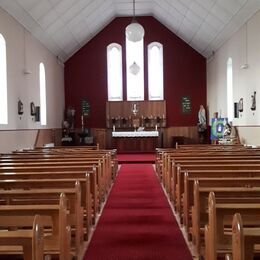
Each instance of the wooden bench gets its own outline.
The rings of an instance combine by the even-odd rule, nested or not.
[[[6,163],[0,164],[0,172],[11,172],[16,171],[14,172],[35,171],[62,171],[85,170],[85,172],[92,169],[94,165],[97,171],[96,180],[99,196],[100,201],[104,201],[106,195],[111,184],[111,179],[110,174],[106,171],[107,169],[101,159],[97,159],[95,160],[73,161],[67,161],[65,162],[58,160],[54,162],[50,161],[43,161],[23,163]]]
[[[64,148],[57,149],[52,148],[43,152],[36,150],[30,150],[30,152],[21,152],[13,154],[6,154],[1,156],[0,158],[5,162],[10,159],[20,160],[25,159],[23,162],[35,159],[34,161],[48,161],[50,159],[49,161],[67,161],[66,163],[69,161],[85,161],[87,162],[93,160],[95,161],[98,160],[101,162],[101,172],[100,179],[103,183],[102,188],[105,188],[101,191],[104,193],[107,192],[111,184],[112,180],[114,180],[117,172],[118,167],[118,163],[116,157],[116,150],[98,150],[94,151],[75,148],[64,149]]]
[[[43,223],[39,215],[35,215],[34,219],[32,225],[31,223],[32,228],[24,230],[23,229],[10,231],[6,230],[0,230],[0,254],[7,254],[11,251],[16,253],[20,251],[20,247],[21,247],[21,251],[23,255],[23,260],[42,260],[44,257],[44,238]],[[17,219],[16,216],[8,216],[8,220],[21,223],[21,218]],[[0,216],[1,229],[4,225],[3,221],[4,222]]]
[[[230,159],[230,154],[228,157],[226,154],[220,153],[217,155],[211,156],[207,154],[201,155],[201,158],[197,159],[196,159],[192,156],[186,157],[185,159],[181,159],[177,157],[169,155],[166,155],[165,157],[162,175],[161,179],[167,193],[171,194],[172,192],[171,187],[172,189],[172,183],[176,183],[177,169],[179,165],[180,165],[183,170],[186,164],[187,165],[203,164],[208,163],[215,164],[213,163],[220,164],[232,164],[232,161],[235,161],[240,160],[241,164],[252,163],[256,163],[260,161],[260,157],[259,155],[254,157],[250,155],[239,155],[239,153],[238,152],[236,156],[233,155]]]
[[[213,163],[195,164],[188,165],[184,165],[183,168],[179,165],[178,164],[177,171],[177,180],[172,180],[172,191],[173,203],[179,213],[180,211],[181,203],[181,199],[184,192],[184,176],[186,171],[190,172],[194,170],[201,171],[201,172],[209,170],[219,170],[220,172],[224,170],[260,170],[260,160],[258,164],[256,163],[249,163],[245,162],[240,164],[240,161],[233,161],[230,163],[226,163],[224,164],[220,162]],[[220,177],[224,175],[219,175]]]
[[[254,201],[260,202],[260,187],[252,187],[248,188],[244,187],[200,187],[198,181],[195,181],[194,186],[194,205],[192,208],[192,241],[195,247],[195,251],[199,256],[201,253],[203,233],[205,226],[208,222],[208,199],[210,191],[214,191],[216,198],[224,198],[228,197],[233,199],[231,200],[234,201],[234,197],[238,201],[245,197],[252,197],[253,195]],[[248,198],[248,202],[252,202],[252,200]]]
[[[73,160],[75,157],[75,160],[93,159],[98,160],[96,159],[101,159],[105,160],[106,165],[105,169],[113,179],[115,178],[118,168],[118,163],[116,157],[116,152],[113,150],[107,150],[87,151],[75,150],[60,149],[59,152],[55,152],[52,150],[48,152],[35,151],[35,150],[28,153],[29,152],[22,152],[11,154],[4,154],[0,156],[0,160],[2,159],[3,162],[7,162],[14,159],[19,160],[26,159],[24,160],[41,159],[56,159],[60,158],[62,160]]]
[[[41,176],[45,175],[45,177],[40,177],[45,179],[49,178],[52,179],[55,175],[55,178],[85,178],[86,171],[90,173],[90,189],[93,201],[93,210],[94,222],[96,216],[100,209],[100,204],[104,199],[101,195],[101,189],[102,181],[100,181],[101,169],[100,163],[93,166],[92,163],[84,165],[74,165],[66,166],[62,165],[44,166],[36,165],[38,166],[22,166],[4,167],[0,167],[0,179],[5,180],[6,178],[11,179],[17,179],[18,177],[23,175],[22,179],[23,178],[38,178]]]
[[[44,236],[44,254],[52,254],[59,255],[59,259],[71,259],[70,248],[71,233],[70,228],[68,224],[68,218],[67,199],[65,194],[60,194],[59,204],[45,205],[1,205],[0,208],[0,218],[2,226],[11,227],[19,227],[23,226],[28,227],[32,221],[32,217],[38,214],[42,216],[51,216],[51,223],[45,223],[52,226],[52,230],[51,235],[48,230],[48,235]],[[5,254],[9,253],[13,254],[15,253],[19,254],[23,253],[18,247],[16,252],[14,248],[9,247],[10,251],[9,252],[7,247],[6,242],[2,252]],[[9,216],[15,216],[15,219]],[[20,218],[18,223],[17,218]]]
[[[216,175],[215,172],[205,172],[205,174],[201,174],[201,172],[193,174],[192,172],[186,172],[185,175],[184,186],[183,203],[183,207],[181,207],[180,215],[184,214],[183,215],[183,223],[186,231],[189,232],[191,225],[191,209],[193,205],[194,201],[194,193],[193,189],[195,180],[199,182],[200,187],[260,187],[260,171],[255,172],[255,171],[238,170],[232,171],[226,170],[220,173],[216,171]],[[207,177],[200,177],[202,176],[209,176]],[[220,177],[219,174],[223,174]],[[254,175],[256,177],[250,177]]]
[[[165,149],[159,153],[157,155],[156,169],[164,187],[170,198],[174,197],[174,205],[182,217],[182,214],[186,214],[186,222],[189,224],[190,209],[189,202],[185,203],[185,190],[184,179],[185,173],[189,172],[194,173],[188,187],[191,187],[196,178],[200,178],[203,180],[200,182],[205,184],[205,188],[208,186],[213,186],[210,188],[219,189],[217,193],[220,197],[226,195],[226,192],[221,191],[223,185],[228,187],[232,180],[232,179],[227,180],[229,183],[221,185],[221,181],[214,187],[214,184],[208,184],[206,179],[211,178],[217,181],[218,177],[225,178],[228,176],[234,176],[236,171],[242,172],[237,175],[246,177],[259,176],[260,165],[259,149],[255,149],[242,147],[221,147],[221,149],[209,146],[206,149],[202,148],[192,150],[193,148],[185,149],[181,151],[176,151]],[[200,233],[204,228],[204,223],[207,224],[207,216],[202,215],[201,214],[202,226],[198,225],[197,231],[193,231],[194,227],[194,218],[195,206],[192,209],[192,226],[193,240],[198,251],[200,251],[197,246],[196,242],[197,236],[200,240]],[[207,214],[207,196],[205,202],[202,202],[205,215]],[[203,164],[208,165],[196,169],[197,166]],[[191,166],[191,168],[186,171],[185,169],[186,165]],[[178,164],[181,165],[178,172],[176,165]],[[206,172],[216,172],[208,176]],[[226,175],[223,176],[223,171],[229,171]],[[221,166],[216,169],[213,164]],[[211,190],[210,189],[205,193],[208,197],[208,194]],[[225,170],[227,164],[229,166],[228,170]],[[192,188],[190,188],[188,192],[192,193]],[[192,195],[187,197],[192,200]],[[249,188],[249,183],[245,184]],[[238,185],[238,188],[244,188]],[[232,195],[237,194],[237,191]],[[185,206],[185,213],[183,212]],[[254,184],[258,187],[257,183]]]
[[[260,219],[258,225],[259,226],[251,227],[244,227],[243,224],[242,218],[240,213],[236,213],[233,218],[232,225],[232,259],[235,260],[253,260],[254,258],[255,247],[256,245],[260,246]],[[255,217],[259,217],[259,215]]]
[[[4,174],[8,173],[8,178],[13,177],[17,180],[8,183],[6,182],[2,185],[6,188],[12,189],[19,186],[21,188],[30,189],[34,186],[43,187],[47,183],[43,184],[48,180],[41,180],[34,183],[38,183],[31,186],[32,182],[28,181],[26,183],[22,180],[17,179],[18,175],[22,178],[33,178],[41,176],[42,178],[46,178],[49,173],[56,176],[58,172],[59,177],[69,178],[69,171],[74,178],[75,176],[75,169],[82,173],[86,170],[85,164],[89,167],[93,162],[98,162],[98,166],[102,169],[95,175],[90,173],[90,176],[94,176],[91,187],[95,187],[91,190],[93,195],[95,216],[98,209],[98,205],[104,198],[104,194],[108,191],[108,187],[111,183],[111,164],[110,155],[101,153],[96,156],[88,153],[82,155],[82,153],[76,154],[67,149],[65,153],[61,148],[60,151],[55,154],[49,154],[49,152],[37,153],[31,152],[20,154],[16,153],[15,156],[11,155],[0,156],[0,174],[5,181],[6,181]],[[73,180],[68,178],[65,182],[67,184]],[[55,185],[53,180],[48,182],[48,184]],[[92,191],[99,187],[98,191]],[[85,202],[90,201],[86,197]],[[69,156],[73,154],[73,159]],[[83,183],[83,178],[79,180]],[[82,156],[85,158],[78,157],[76,156]],[[89,206],[89,202],[85,204]],[[77,240],[75,245],[78,245]],[[49,172],[46,172],[47,168]],[[37,157],[39,158],[32,158]]]
[[[28,206],[25,204],[29,204],[29,208],[33,204],[41,206],[48,205],[46,210],[50,209],[48,207],[51,203],[57,204],[61,193],[66,194],[68,206],[69,213],[68,217],[68,221],[70,226],[74,227],[75,233],[75,239],[74,243],[75,247],[75,255],[78,257],[83,249],[83,210],[81,206],[81,191],[79,182],[76,181],[75,188],[57,189],[45,189],[47,188],[24,190],[20,189],[4,190],[0,190],[0,197],[6,200],[7,207],[10,205],[15,205],[16,207],[23,206]],[[53,233],[55,234],[57,230],[59,223],[57,218],[55,218],[56,222],[53,222]],[[1,208],[5,207],[4,204]],[[40,214],[36,212],[35,214]]]
[[[48,188],[49,189],[71,188],[75,188],[75,179],[67,178],[63,178],[59,179],[55,177],[57,179],[47,178],[47,176],[43,174],[39,175],[32,174],[31,178],[27,179],[23,179],[23,174],[19,174],[21,175],[16,175],[16,179],[10,179],[0,180],[0,189],[8,190],[15,189],[24,189],[24,190]],[[81,205],[85,211],[85,216],[84,227],[85,235],[84,237],[87,241],[89,234],[93,219],[92,213],[90,185],[90,174],[86,173],[86,178],[77,178],[77,180],[80,184],[81,192]],[[78,176],[73,176],[76,177]]]
[[[240,197],[239,203],[234,197],[234,201],[228,196],[226,202],[223,198],[221,202],[219,202],[216,200],[214,192],[210,192],[208,202],[208,225],[205,229],[205,255],[207,260],[216,260],[219,253],[231,251],[232,243],[232,237],[230,232],[232,225],[232,218],[235,213],[240,213],[243,217],[245,223],[249,224],[254,226],[260,223],[259,217],[260,215],[260,207],[259,200],[254,200],[254,197],[259,198],[260,191],[254,191],[250,194],[246,191],[243,197]],[[247,197],[253,201],[248,202]]]

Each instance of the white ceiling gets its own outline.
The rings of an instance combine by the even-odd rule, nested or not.
[[[84,45],[116,17],[133,15],[133,4],[132,0],[0,0],[0,6],[10,14],[38,39],[53,53],[60,59],[65,61]],[[204,56],[208,58],[215,51],[256,12],[260,9],[260,0],[136,0],[135,7],[137,16],[144,16],[151,15]]]

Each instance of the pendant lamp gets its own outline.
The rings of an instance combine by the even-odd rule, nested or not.
[[[125,33],[128,40],[133,42],[137,42],[143,39],[144,35],[144,29],[142,25],[137,22],[135,15],[135,0],[133,0],[133,18],[131,24],[129,24],[126,28]]]

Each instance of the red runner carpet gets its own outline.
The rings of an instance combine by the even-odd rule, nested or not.
[[[118,163],[120,164],[127,163],[147,163],[154,164],[156,159],[156,157],[155,152],[153,153],[127,153],[117,154]]]
[[[191,260],[192,257],[172,212],[151,164],[123,164],[119,172],[104,209],[85,256],[84,260],[183,260]]]

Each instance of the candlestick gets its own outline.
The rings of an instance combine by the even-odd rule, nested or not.
[[[81,119],[81,125],[84,125],[84,118],[82,114]]]

